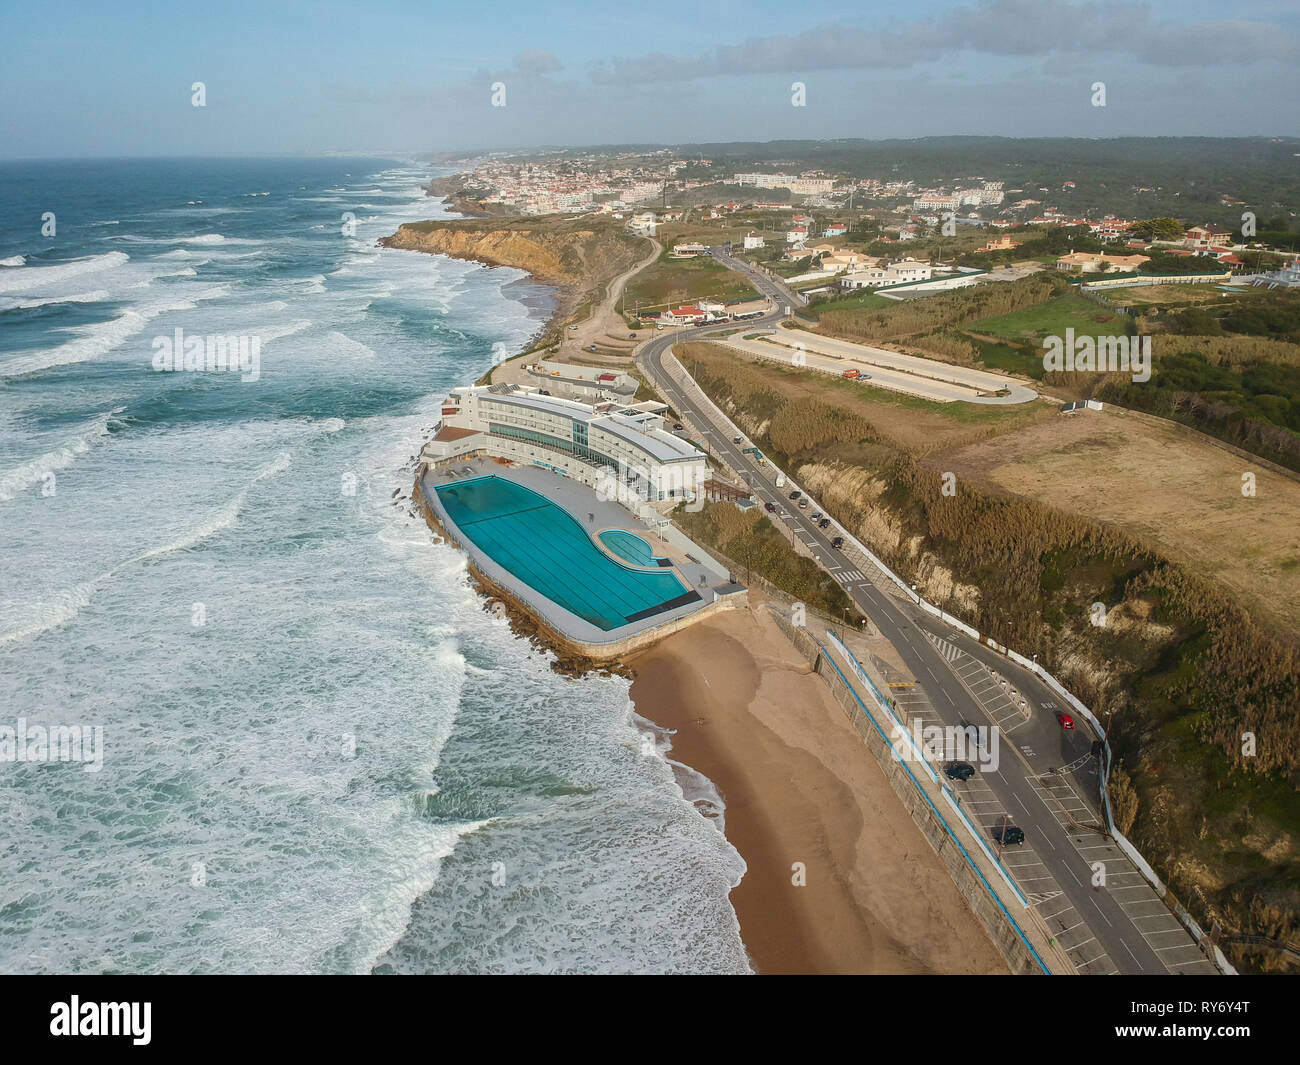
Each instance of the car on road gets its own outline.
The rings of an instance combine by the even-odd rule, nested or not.
[[[799,498],[802,494],[800,490],[795,490],[789,494],[788,498],[791,500],[795,500]]]
[[[743,443],[743,437],[739,436],[734,436],[732,442],[735,444],[739,444]]]
[[[810,515],[810,520],[815,521],[819,521],[823,516],[821,511],[816,511]]]
[[[679,422],[676,422],[673,427],[674,431],[682,431],[684,428],[683,424]]]
[[[636,338],[636,333],[634,332],[629,332],[628,337],[628,339],[635,340]]]
[[[764,504],[766,512],[773,513],[777,510],[776,509],[775,505],[769,502]]]
[[[998,843],[1004,846],[1021,845],[1025,842],[1025,835],[1022,829],[1011,825],[999,825],[993,831],[993,839]]]
[[[805,496],[798,501],[798,506],[802,509],[806,509],[809,505],[808,501]]]
[[[950,779],[964,781],[968,780],[975,775],[975,769],[970,763],[964,762],[953,762],[945,767],[945,775]]]
[[[831,540],[831,544],[832,548],[839,550],[843,548],[844,540],[843,536],[837,536]]]
[[[1056,718],[1063,730],[1075,730],[1075,723],[1071,715],[1063,712],[1057,712]]]
[[[831,524],[830,519],[826,518],[822,518],[818,523],[818,527],[821,529],[829,528]]]

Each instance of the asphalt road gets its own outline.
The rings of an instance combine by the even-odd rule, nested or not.
[[[1096,764],[1088,755],[1092,739],[1081,720],[1073,731],[1062,730],[1056,719],[1057,697],[1033,675],[920,610],[888,594],[867,579],[844,581],[844,570],[861,570],[829,544],[838,527],[820,530],[787,498],[791,488],[776,489],[771,471],[742,450],[747,442],[734,443],[732,429],[670,376],[664,362],[674,342],[696,339],[735,325],[722,324],[713,328],[693,328],[653,338],[641,350],[637,358],[673,408],[702,431],[710,450],[745,478],[759,504],[773,503],[787,532],[802,539],[822,566],[835,575],[854,604],[891,643],[946,725],[990,724],[989,717],[958,678],[939,649],[921,631],[926,628],[1011,679],[1030,704],[1029,718],[1003,746],[998,770],[979,774],[1033,846],[1039,858],[1120,973],[1165,973],[1170,971],[1110,890],[1091,886],[1093,871],[1071,842],[1070,834],[1045,803],[1033,781],[1051,768],[1083,762],[1072,775],[1077,791],[1095,808],[1096,794],[1085,794],[1087,782],[1096,787]],[[751,324],[774,323],[796,304],[785,289],[749,265],[715,251],[716,259],[750,277],[759,291],[774,301],[776,310]]]

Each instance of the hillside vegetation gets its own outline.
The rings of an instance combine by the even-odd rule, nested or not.
[[[792,472],[842,523],[929,597],[982,631],[1041,660],[1109,724],[1119,766],[1115,798],[1139,847],[1198,919],[1225,932],[1286,939],[1300,931],[1296,845],[1300,832],[1300,653],[1262,628],[1218,586],[1186,570],[1131,533],[1036,501],[999,495],[964,480],[956,497],[940,493],[940,476],[831,389],[791,403],[781,369],[748,363],[710,344],[691,344],[688,352],[703,387],[766,452]],[[1239,956],[1244,965],[1277,966],[1282,955]],[[1105,627],[1089,624],[1094,601],[1109,608]]]

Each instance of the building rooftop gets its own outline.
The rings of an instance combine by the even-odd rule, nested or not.
[[[492,393],[492,399],[557,414],[591,424],[632,443],[662,463],[705,456],[688,442],[655,426],[660,419],[657,414],[625,406],[606,413],[581,402],[560,397],[540,395],[536,390],[513,386],[493,385],[485,389],[469,386],[451,390],[455,395],[486,391]]]

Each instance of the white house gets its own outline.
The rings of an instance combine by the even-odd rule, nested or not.
[[[657,225],[655,214],[651,212],[643,212],[633,216],[629,224],[631,231],[638,235],[651,237],[655,236]]]
[[[765,241],[762,236],[749,233],[744,238],[743,246],[745,250],[751,250],[765,247]]]

